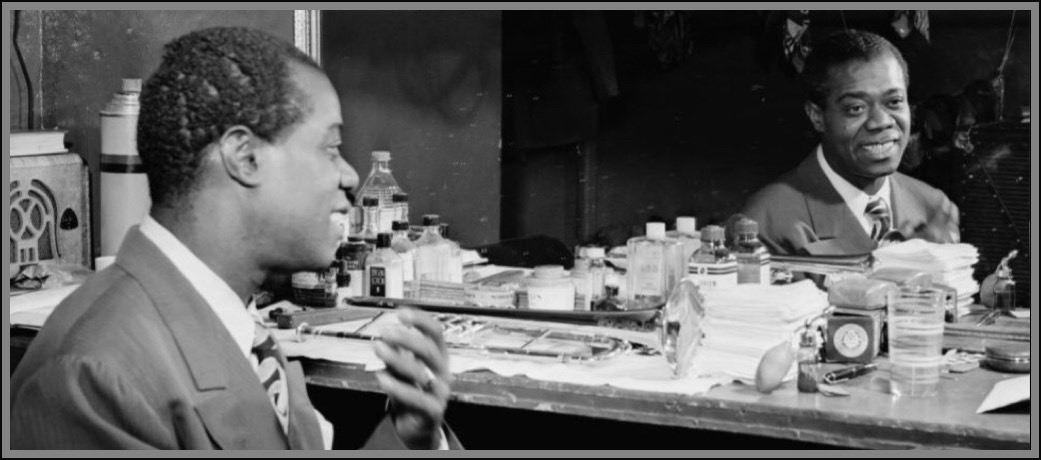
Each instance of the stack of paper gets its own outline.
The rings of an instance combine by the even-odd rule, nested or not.
[[[743,284],[718,289],[704,293],[705,316],[703,326],[704,338],[701,347],[695,355],[691,373],[703,376],[722,376],[752,384],[759,362],[765,352],[776,345],[787,340],[794,340],[796,333],[807,321],[821,314],[828,305],[827,294],[817,288],[811,280],[805,280],[794,284],[773,286],[769,285]],[[795,377],[796,367],[794,361],[785,380]]]
[[[929,273],[935,282],[945,284],[957,290],[960,310],[967,311],[967,306],[973,304],[973,296],[980,291],[979,283],[972,277],[974,266],[979,260],[978,248],[970,244],[938,244],[919,239],[914,239],[905,242],[883,246],[874,251],[875,268],[895,267],[912,269]]]
[[[65,131],[34,131],[32,132],[13,132],[9,134],[10,152],[12,157],[31,155],[59,153],[64,153],[68,151],[65,147],[64,143]]]

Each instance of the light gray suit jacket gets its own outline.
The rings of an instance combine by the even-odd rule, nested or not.
[[[153,449],[322,449],[321,431],[307,395],[300,363],[291,360],[287,370],[290,395],[290,433],[286,437],[256,374],[214,312],[161,251],[134,226],[128,233],[113,266],[94,275],[54,310],[12,377],[11,445],[13,449]],[[368,448],[404,449],[387,416],[369,440]]]
[[[742,213],[759,223],[760,237],[772,254],[793,255],[848,255],[869,253],[877,247],[837,190],[831,184],[818,162],[815,154],[810,154],[794,169],[756,193],[748,200]],[[891,207],[893,229],[898,230],[908,239],[919,238],[938,243],[956,243],[960,241],[959,218],[958,209],[943,192],[918,180],[898,172],[890,176],[892,194]]]

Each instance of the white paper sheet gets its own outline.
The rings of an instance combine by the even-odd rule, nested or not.
[[[41,327],[57,305],[81,285],[75,284],[23,294],[10,298],[10,326],[16,326]]]
[[[976,412],[978,414],[1008,406],[1023,401],[1030,400],[1030,376],[1026,375],[997,382],[978,408]]]

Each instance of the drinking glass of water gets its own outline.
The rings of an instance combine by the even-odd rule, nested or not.
[[[942,349],[944,326],[944,294],[939,289],[904,287],[889,293],[888,306],[888,321],[889,355],[891,366],[891,393],[898,396],[927,397],[937,395],[942,365]]]

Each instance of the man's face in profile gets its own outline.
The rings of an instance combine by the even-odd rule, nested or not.
[[[867,61],[856,60],[828,68],[828,93],[824,108],[811,103],[808,109],[813,124],[822,135],[822,147],[830,165],[841,175],[855,185],[894,173],[898,167],[909,137],[911,120],[906,81],[900,65],[894,57],[887,53]]]
[[[255,229],[269,242],[266,256],[274,259],[269,262],[279,271],[294,271],[324,269],[332,263],[342,232],[338,214],[346,213],[351,206],[344,191],[357,185],[358,175],[346,162],[340,152],[342,121],[338,96],[327,77],[317,70],[299,65],[291,65],[291,78],[309,108],[301,121],[292,126],[271,144],[261,142],[267,164],[264,170],[265,179],[257,202],[260,228]]]

